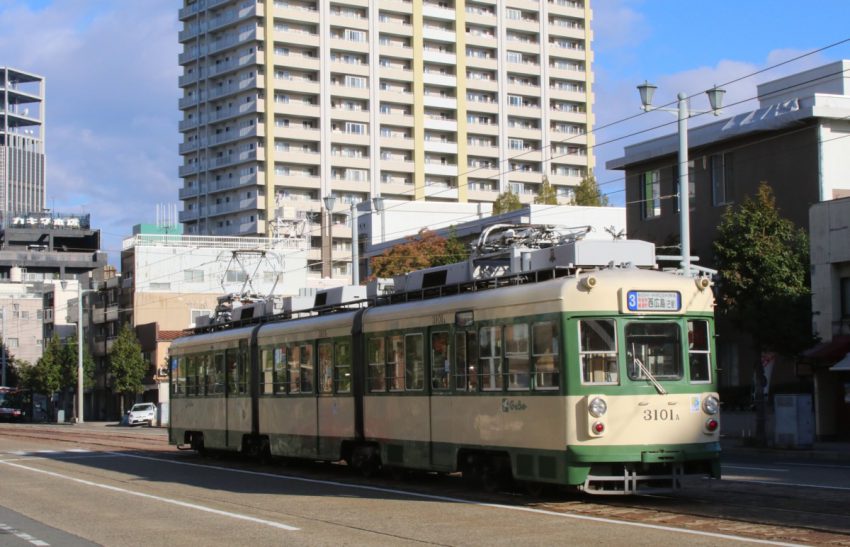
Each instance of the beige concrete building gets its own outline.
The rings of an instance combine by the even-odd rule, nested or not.
[[[311,277],[349,277],[351,249],[349,206],[377,197],[399,200],[470,202],[490,202],[509,189],[531,203],[546,176],[564,202],[592,166],[592,62],[589,0],[207,0],[186,0],[180,12],[181,113],[181,220],[187,235],[272,236],[294,225],[312,235]],[[330,223],[323,219],[323,197],[336,197]],[[333,272],[327,256],[334,253]]]

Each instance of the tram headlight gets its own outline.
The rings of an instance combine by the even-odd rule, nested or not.
[[[711,415],[717,414],[719,407],[719,401],[717,397],[710,395],[705,398],[702,406],[705,413]]]
[[[607,403],[602,398],[596,397],[589,402],[588,406],[588,410],[590,414],[594,417],[598,418],[604,415],[607,411]]]

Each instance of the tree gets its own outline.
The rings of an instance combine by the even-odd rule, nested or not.
[[[767,184],[761,183],[754,198],[746,197],[739,207],[727,209],[721,221],[714,244],[715,264],[719,271],[719,294],[718,311],[729,316],[742,330],[751,336],[758,356],[768,351],[792,357],[812,344],[809,280],[808,238],[803,230],[795,227],[792,222],[780,216],[772,190]],[[762,363],[755,363],[756,381],[757,439],[764,441],[764,379]]]
[[[407,236],[406,242],[392,247],[379,256],[373,257],[371,263],[372,279],[380,277],[390,277],[403,274],[420,269],[463,261],[468,256],[463,243],[458,240],[452,229],[448,240],[429,230],[423,229],[415,236]]]
[[[125,324],[121,329],[109,353],[108,364],[108,372],[112,378],[112,387],[114,391],[122,394],[120,401],[120,410],[122,417],[124,413],[124,395],[134,394],[143,392],[142,380],[149,369],[143,357],[140,345],[134,331],[129,324]]]
[[[583,178],[580,184],[576,187],[573,201],[575,205],[584,206],[608,206],[610,200],[601,191],[594,175],[590,173]]]
[[[78,359],[78,347],[76,338],[69,338],[62,348],[60,355],[59,362],[61,381],[61,388],[66,390],[66,394],[75,393],[78,398],[83,394],[77,393]],[[83,344],[83,374],[84,388],[92,386],[94,378],[94,362],[88,351],[87,347]],[[78,406],[72,404],[74,417],[77,418],[76,414]]]
[[[28,376],[29,387],[35,391],[46,395],[51,396],[62,387],[62,369],[61,365],[63,349],[61,342],[55,333],[48,341],[43,351],[42,355],[38,360]]]
[[[522,205],[518,196],[509,189],[507,192],[500,194],[494,202],[492,212],[495,215],[521,209]]]
[[[557,194],[555,188],[549,183],[548,176],[544,175],[541,187],[540,192],[534,199],[534,204],[554,205],[558,204]]]

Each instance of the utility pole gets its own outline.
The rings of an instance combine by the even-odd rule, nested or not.
[[[2,346],[0,349],[0,359],[2,359],[2,384],[3,388],[7,386],[7,351],[5,333],[5,306],[0,309],[0,336],[2,336]]]
[[[78,303],[77,338],[78,351],[77,362],[77,423],[83,423],[83,397],[84,382],[83,365],[83,325],[82,321],[83,313],[83,301],[82,280],[78,278]]]

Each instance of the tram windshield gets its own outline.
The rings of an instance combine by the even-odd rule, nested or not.
[[[679,380],[683,377],[682,350],[679,323],[645,322],[629,322],[625,328],[625,339],[628,358],[627,361],[628,375],[631,380],[647,380],[654,383],[659,380]]]

